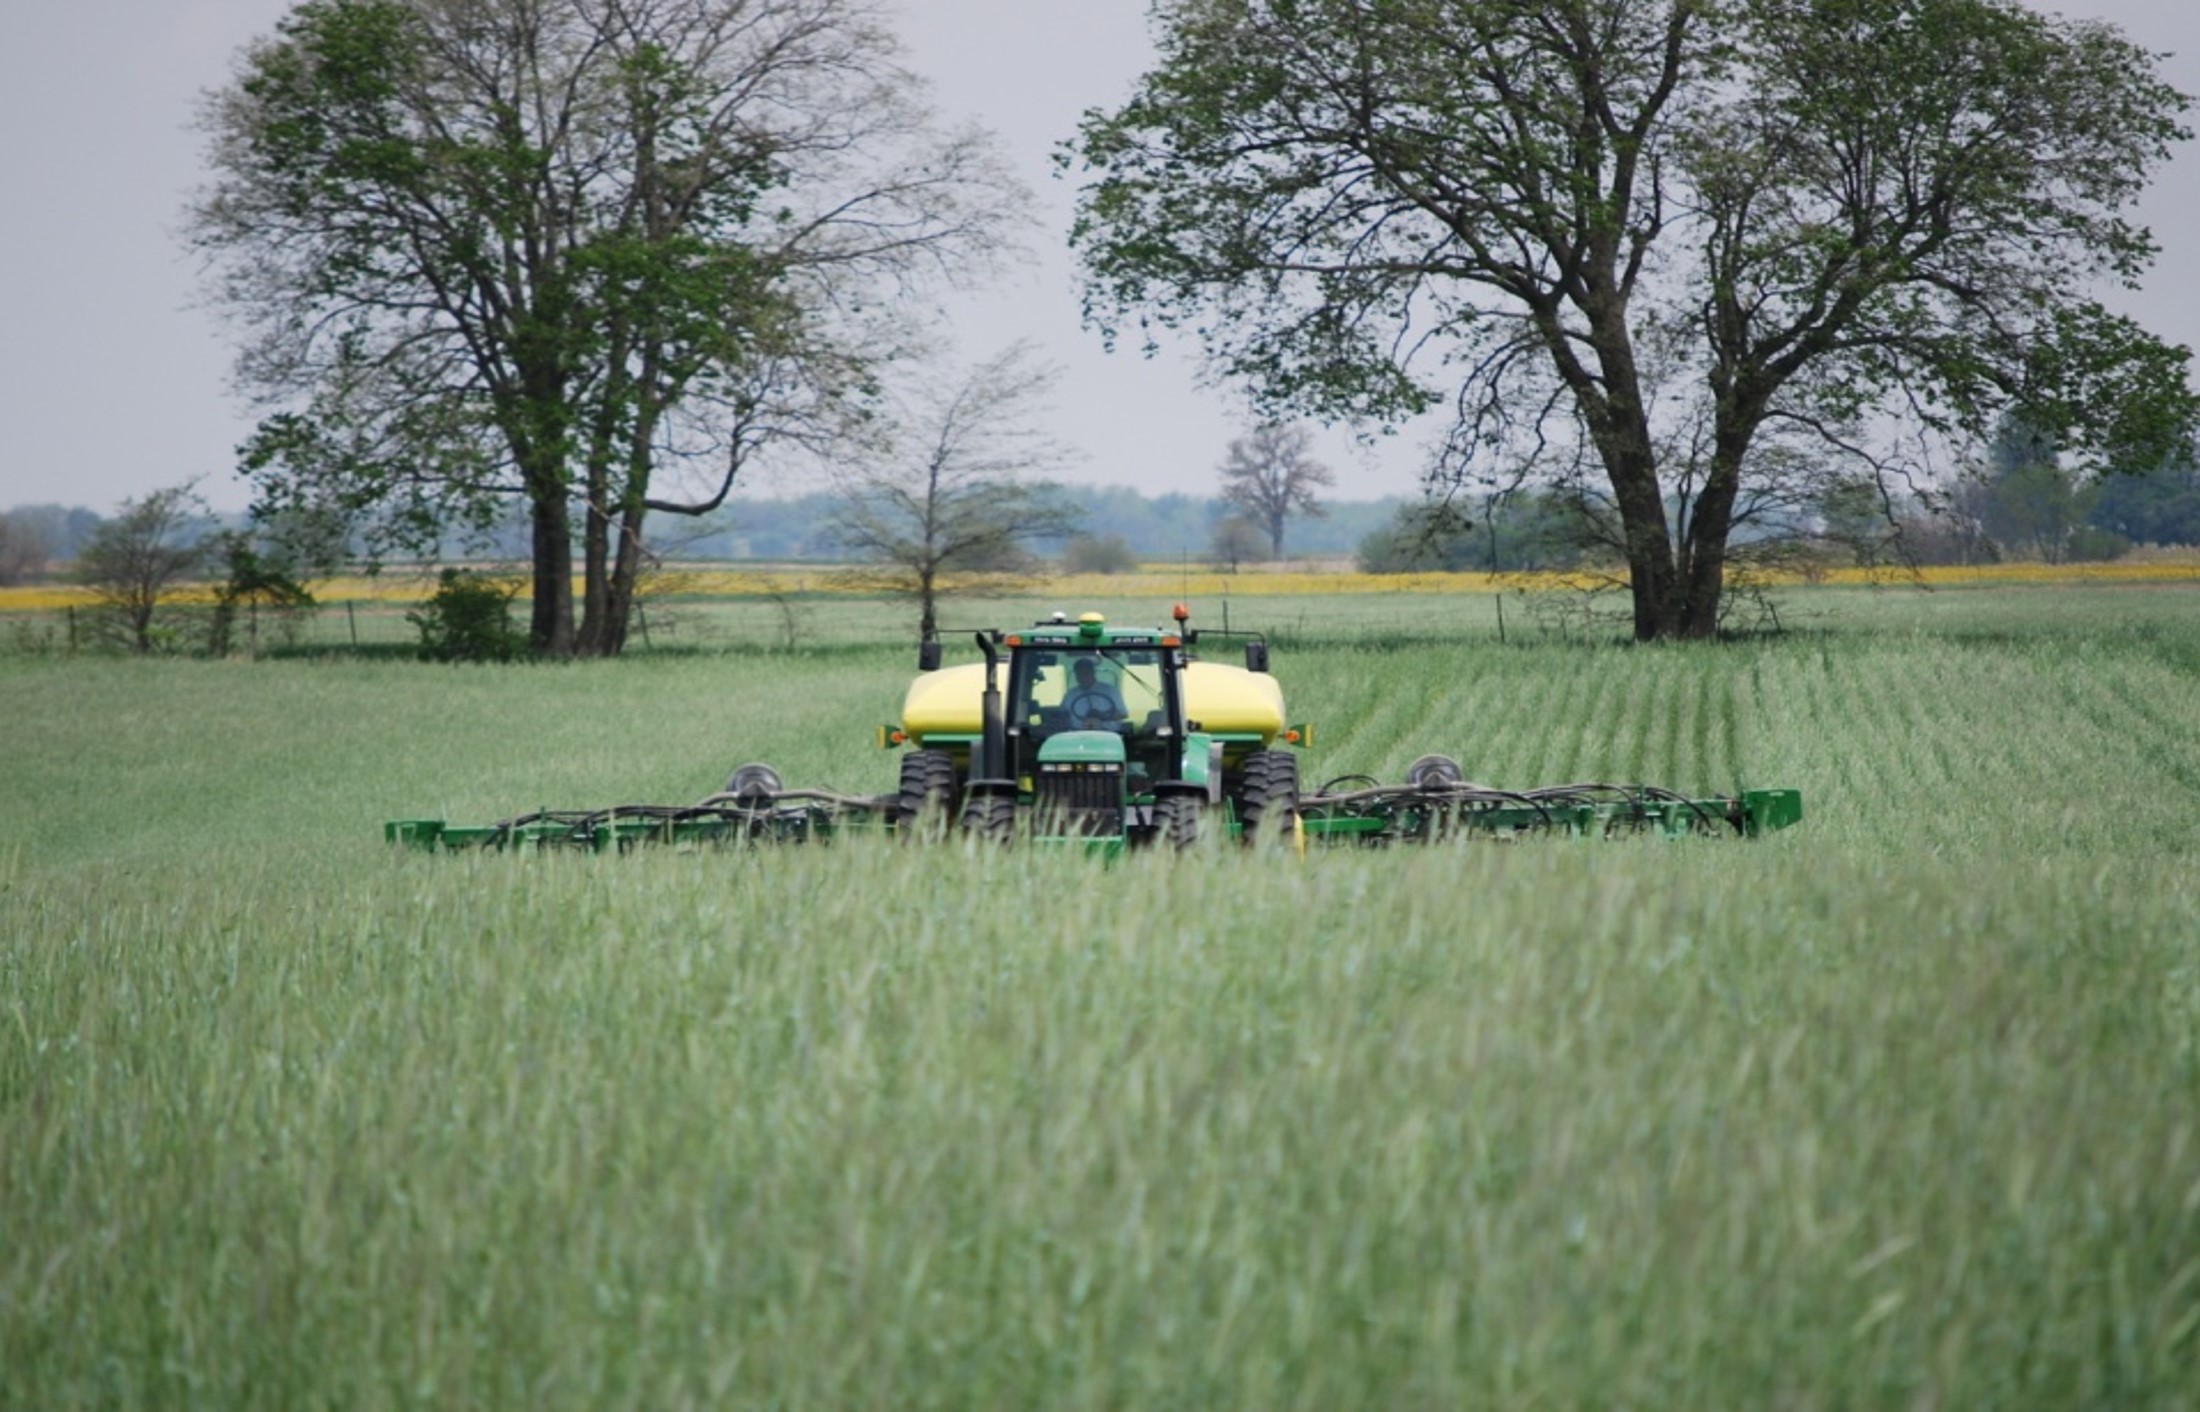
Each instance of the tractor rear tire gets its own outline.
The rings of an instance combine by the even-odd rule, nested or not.
[[[1241,842],[1250,847],[1292,837],[1301,792],[1298,757],[1290,751],[1264,750],[1251,753],[1246,760],[1236,806],[1241,829]]]
[[[1011,794],[973,794],[965,803],[961,819],[961,825],[964,836],[978,843],[997,846],[1007,844],[1013,837],[1017,814],[1017,802]]]
[[[1155,803],[1153,844],[1172,852],[1184,852],[1196,848],[1202,833],[1207,800],[1197,793],[1173,793],[1164,795]]]
[[[956,780],[953,758],[943,751],[920,749],[909,752],[902,758],[896,818],[897,830],[913,837],[937,837],[945,832],[955,804]]]

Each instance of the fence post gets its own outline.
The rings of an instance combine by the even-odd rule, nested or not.
[[[74,604],[66,605],[68,642],[70,653],[74,654],[78,648],[78,630],[76,609]]]
[[[356,620],[355,604],[354,600],[347,599],[345,603],[350,632],[350,641],[353,648],[357,649],[359,645]]]

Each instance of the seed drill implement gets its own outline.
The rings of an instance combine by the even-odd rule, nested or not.
[[[1515,789],[1474,782],[1452,756],[1424,754],[1395,783],[1348,775],[1309,789],[1302,784],[1301,755],[1314,744],[1311,725],[1289,724],[1265,640],[1246,642],[1243,667],[1199,659],[1183,607],[1170,628],[1116,628],[1094,614],[975,634],[978,660],[945,667],[941,641],[926,640],[897,724],[879,728],[878,744],[901,751],[898,787],[877,796],[789,786],[768,764],[743,765],[718,793],[688,805],[636,805],[524,814],[481,826],[414,818],[385,825],[388,840],[427,850],[534,846],[607,850],[648,843],[816,842],[855,833],[1072,846],[1110,855],[1133,848],[1187,849],[1209,836],[1255,845],[1432,843],[1457,838],[1759,836],[1801,821],[1801,796],[1791,789],[1751,789],[1732,796],[1691,797],[1652,785],[1593,782]]]

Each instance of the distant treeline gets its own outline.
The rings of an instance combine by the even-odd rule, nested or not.
[[[664,558],[784,561],[835,561],[850,557],[832,538],[826,524],[838,497],[820,492],[785,498],[736,498],[717,513],[697,519],[658,514],[649,523],[651,541]],[[1219,524],[1237,511],[1217,498],[1172,494],[1149,497],[1127,487],[1058,486],[1054,492],[1077,512],[1080,536],[1119,540],[1140,560],[1207,559]],[[1285,550],[1293,558],[1351,556],[1367,536],[1391,524],[1406,500],[1392,496],[1378,501],[1337,501],[1323,517],[1292,520]],[[15,536],[46,568],[72,561],[102,517],[88,508],[41,505],[0,512],[0,541],[15,527]],[[479,539],[445,545],[450,557],[524,560],[530,547],[525,520],[515,518]],[[209,519],[205,531],[243,526],[241,515]],[[1042,553],[1059,554],[1062,543],[1036,545]],[[35,577],[40,566],[25,564],[22,573]]]
[[[1978,475],[1966,479],[1939,505],[1895,504],[1904,556],[1920,563],[1967,563],[1998,559],[2112,559],[2135,544],[2200,545],[2200,471],[2190,459],[2152,472],[2079,481],[2047,458],[2027,458],[1999,444]],[[1496,502],[1466,498],[1438,509],[1414,497],[1332,502],[1323,515],[1290,520],[1284,549],[1289,559],[1351,559],[1371,573],[1435,569],[1562,569],[1598,559],[1600,535],[1552,491],[1531,491]],[[1052,492],[1075,511],[1084,553],[1070,539],[1034,543],[1038,553],[1088,568],[1126,557],[1147,562],[1214,559],[1223,524],[1242,512],[1217,497],[1143,494],[1128,487],[1061,486]],[[836,495],[819,492],[783,498],[737,497],[718,513],[697,519],[661,514],[650,521],[652,546],[664,559],[835,563],[851,557],[829,530]],[[0,511],[0,586],[63,572],[104,519],[88,508],[41,503]],[[1855,506],[1832,497],[1790,528],[1821,539],[1856,542],[1860,561],[1882,555],[1888,527],[1877,495]],[[529,528],[516,517],[483,535],[443,546],[449,559],[527,559]],[[201,520],[191,535],[245,527],[243,515]]]
[[[0,513],[0,556],[26,562],[34,557],[57,562],[73,561],[104,517],[85,507],[54,504],[19,505]],[[34,571],[38,565],[23,562],[19,567]],[[0,565],[0,573],[9,566]]]
[[[832,541],[826,524],[837,497],[823,492],[791,498],[747,500],[699,523],[663,517],[652,521],[652,536],[661,552],[677,557],[765,560],[829,560],[847,557]],[[1151,497],[1126,487],[1064,486],[1054,493],[1077,512],[1080,535],[1099,539],[1118,538],[1141,560],[1209,557],[1217,525],[1238,511],[1219,499],[1174,493]],[[1392,497],[1374,501],[1338,501],[1320,518],[1293,519],[1287,532],[1286,553],[1293,558],[1352,556],[1367,535],[1389,524],[1405,501]],[[1061,546],[1041,544],[1042,551],[1056,551]]]

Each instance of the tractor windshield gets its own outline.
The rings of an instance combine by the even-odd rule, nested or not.
[[[1010,719],[1027,737],[1042,739],[1065,730],[1106,730],[1133,736],[1160,733],[1168,723],[1158,650],[1094,648],[1024,653],[1019,657],[1010,705]]]

